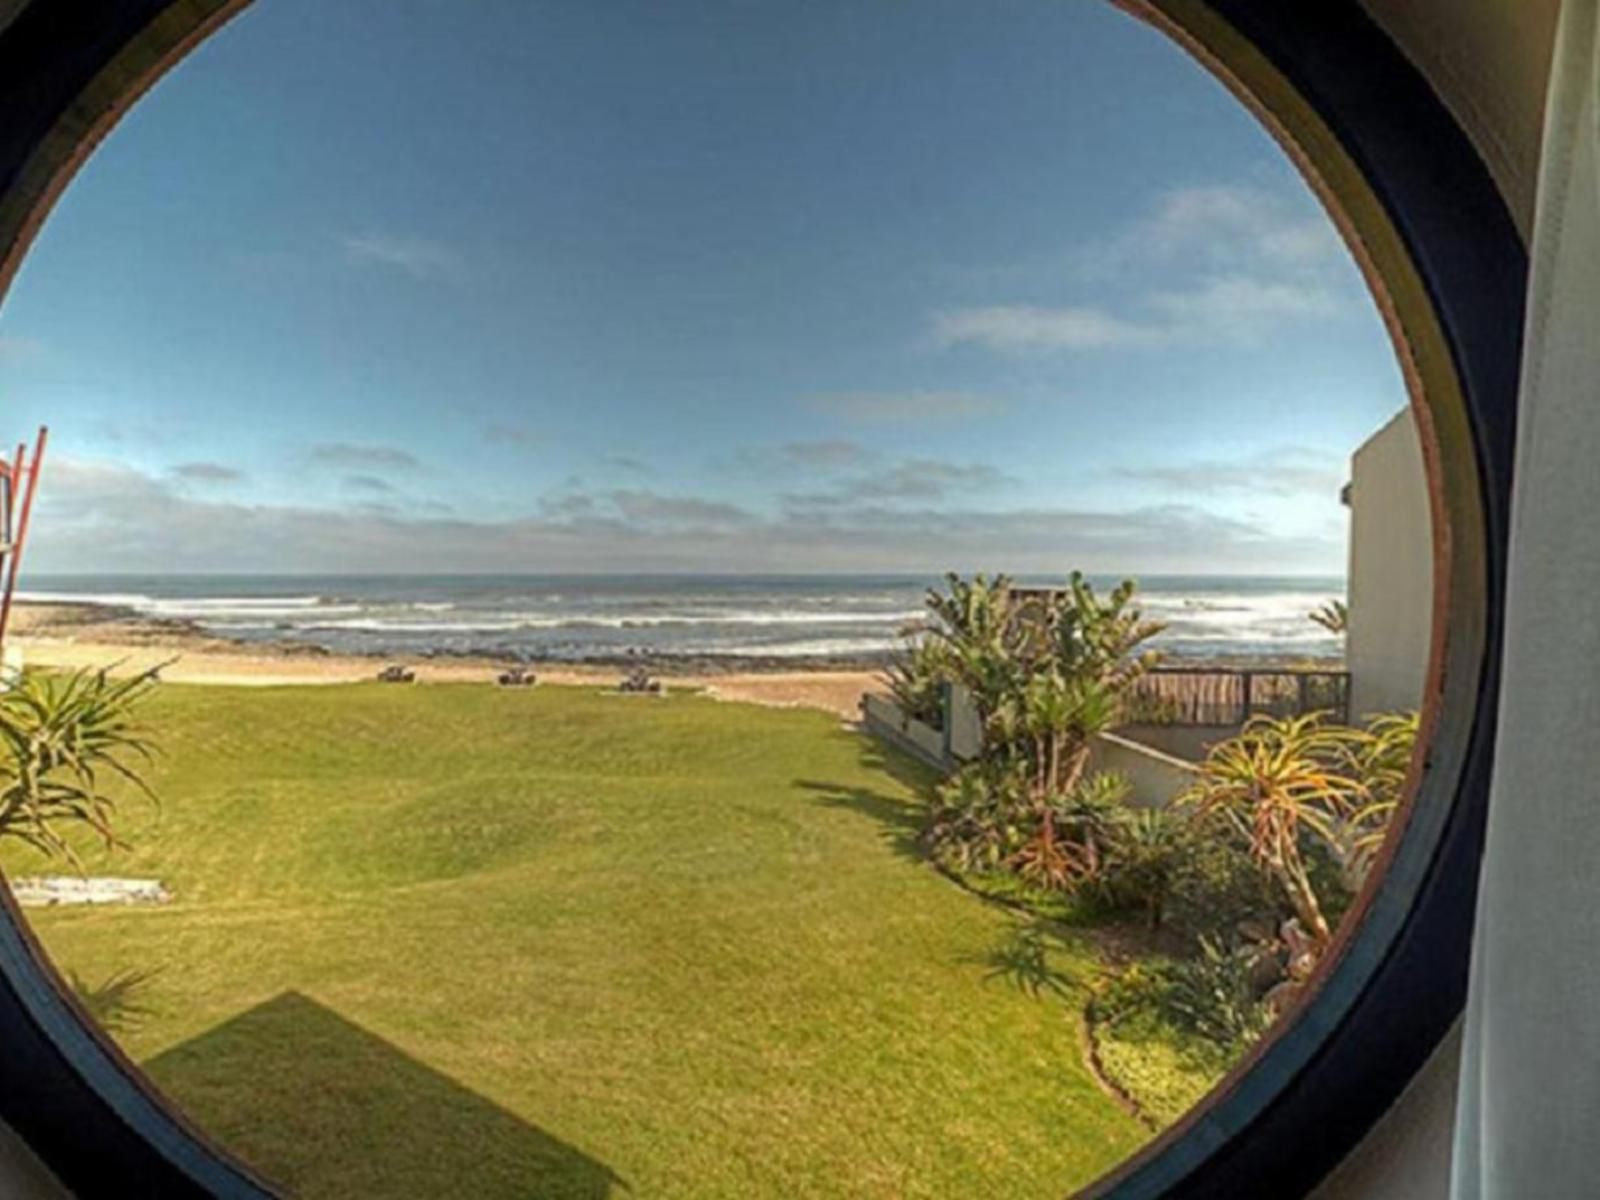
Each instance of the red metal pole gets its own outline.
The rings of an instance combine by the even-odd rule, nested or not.
[[[27,478],[15,527],[15,539],[8,550],[3,595],[0,599],[0,649],[3,649],[20,561],[25,542],[32,507],[48,433],[47,427],[40,426],[31,463],[27,466]],[[19,445],[14,477],[20,481],[26,445]]]

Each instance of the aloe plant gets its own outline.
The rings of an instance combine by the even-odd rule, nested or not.
[[[110,780],[121,780],[151,799],[155,798],[141,771],[153,757],[154,747],[145,730],[135,722],[135,709],[156,684],[155,669],[126,679],[113,679],[104,671],[82,671],[61,675],[24,672],[0,698],[0,836],[19,839],[51,857],[63,857],[81,870],[81,863],[68,835],[73,827],[87,827],[107,847],[119,845],[114,829],[115,801],[105,788]]]
[[[1345,831],[1352,817],[1372,798],[1366,783],[1355,773],[1363,731],[1326,724],[1319,712],[1291,718],[1256,717],[1236,736],[1217,744],[1200,764],[1198,780],[1179,800],[1202,815],[1220,817],[1241,837],[1253,859],[1277,881],[1301,925],[1320,950],[1331,940],[1331,930],[1313,882],[1305,850],[1307,837],[1319,840],[1337,855],[1347,846]]]
[[[1419,714],[1414,710],[1378,714],[1369,718],[1362,737],[1352,742],[1350,749],[1353,773],[1364,782],[1366,793],[1364,800],[1350,815],[1350,870],[1353,884],[1359,886],[1387,835],[1390,823],[1403,797],[1419,730]]]

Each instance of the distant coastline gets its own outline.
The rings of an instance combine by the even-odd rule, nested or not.
[[[752,670],[878,669],[925,613],[925,592],[937,579],[902,576],[217,576],[33,576],[25,581],[20,597],[36,610],[36,634],[197,651],[238,650],[301,659],[324,655],[433,661],[521,662],[616,668],[645,663],[665,673],[722,673]],[[1153,645],[1182,662],[1250,663],[1336,660],[1342,644],[1308,619],[1310,611],[1344,592],[1341,578],[1154,576],[1141,581],[1138,602],[1146,616],[1167,626]]]
[[[222,636],[188,617],[151,617],[127,605],[81,601],[64,602],[24,599],[16,602],[12,630],[26,643],[69,642],[135,650],[163,650],[184,655],[228,655],[244,653],[258,658],[297,661],[363,660],[370,663],[419,661],[487,668],[519,663],[550,666],[624,670],[641,664],[662,675],[695,676],[765,672],[829,671],[873,672],[882,670],[890,661],[892,650],[841,655],[790,655],[605,652],[541,661],[522,653],[445,649],[395,651],[379,648],[335,650],[308,640],[235,638]]]

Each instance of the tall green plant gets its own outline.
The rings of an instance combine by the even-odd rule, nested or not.
[[[60,676],[25,671],[0,698],[0,836],[19,839],[51,857],[61,857],[82,868],[67,832],[73,827],[88,827],[107,847],[119,845],[113,826],[116,805],[104,788],[108,780],[121,779],[148,797],[155,798],[140,771],[153,757],[154,746],[133,717],[139,702],[155,687],[155,670],[117,681],[102,671],[84,670]]]
[[[1002,574],[990,579],[979,573],[969,581],[952,572],[946,576],[946,591],[930,590],[925,604],[932,618],[929,637],[942,648],[949,680],[966,689],[985,733],[1006,700],[1026,677],[1026,664],[1020,653],[1019,629],[1010,578]]]
[[[944,591],[931,590],[926,604],[932,619],[930,635],[942,648],[948,680],[966,689],[982,726],[987,752],[1056,761],[1043,772],[1052,788],[1073,771],[1074,753],[1087,737],[1121,720],[1124,693],[1159,657],[1139,648],[1163,627],[1145,619],[1132,604],[1135,583],[1125,580],[1102,599],[1080,573],[1073,572],[1065,589],[1018,596],[1008,575],[963,577],[950,573]]]
[[[1277,881],[1301,925],[1320,950],[1331,939],[1331,929],[1313,882],[1312,865],[1307,856],[1308,840],[1316,839],[1336,854],[1343,851],[1346,822],[1369,796],[1364,785],[1351,771],[1353,743],[1361,732],[1325,724],[1319,712],[1291,718],[1254,717],[1239,735],[1217,744],[1199,766],[1199,779],[1180,799],[1204,816],[1219,816],[1242,839],[1252,857]]]
[[[1127,580],[1102,597],[1075,571],[1064,589],[1018,594],[1007,576],[947,576],[946,590],[929,592],[932,638],[942,651],[947,678],[968,692],[982,728],[981,760],[964,768],[944,793],[934,827],[935,841],[958,860],[998,860],[1038,886],[1069,892],[1100,878],[1126,781],[1088,772],[1092,739],[1123,719],[1123,693],[1155,660],[1139,648],[1162,627],[1144,620],[1132,603],[1136,585]]]
[[[901,645],[893,654],[883,672],[883,680],[897,707],[909,717],[935,727],[941,727],[944,720],[944,699],[949,677],[948,663],[949,655],[946,644],[920,630],[905,635]]]
[[[1419,714],[1414,710],[1378,714],[1370,717],[1362,737],[1352,743],[1350,750],[1352,774],[1363,781],[1366,793],[1363,803],[1351,814],[1349,834],[1349,872],[1354,886],[1359,886],[1387,835],[1390,823],[1403,798],[1419,731]]]
[[[1072,572],[1066,593],[1058,597],[1048,608],[1049,655],[1057,668],[1071,677],[1099,681],[1118,696],[1159,661],[1159,653],[1138,649],[1164,628],[1162,623],[1144,620],[1142,612],[1132,605],[1137,585],[1131,580],[1124,580],[1101,599],[1080,572]]]

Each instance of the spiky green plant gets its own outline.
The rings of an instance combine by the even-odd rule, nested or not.
[[[883,672],[884,682],[899,709],[914,719],[939,728],[944,720],[944,694],[950,674],[949,666],[950,652],[945,642],[922,631],[914,631],[906,635]]]
[[[1107,892],[1114,903],[1136,906],[1142,910],[1150,928],[1159,929],[1166,919],[1167,910],[1178,872],[1193,849],[1193,839],[1187,815],[1169,808],[1127,808],[1121,809],[1111,846],[1111,860]]]
[[[1288,718],[1257,716],[1236,736],[1215,745],[1199,766],[1199,780],[1179,799],[1202,815],[1222,818],[1243,841],[1253,859],[1277,881],[1302,926],[1320,949],[1331,940],[1331,930],[1313,882],[1305,845],[1309,837],[1320,841],[1337,855],[1347,843],[1344,832],[1352,815],[1371,798],[1364,782],[1353,773],[1354,753],[1362,731],[1325,724],[1321,713]]]
[[[1348,631],[1348,605],[1343,601],[1334,599],[1324,603],[1315,610],[1308,614],[1309,619],[1335,635],[1342,635]]]
[[[1092,739],[1124,719],[1123,693],[1156,659],[1139,647],[1162,628],[1132,606],[1135,584],[1127,580],[1102,597],[1075,571],[1063,589],[1017,596],[1007,575],[948,576],[945,591],[929,591],[930,648],[949,682],[965,689],[982,726],[981,770],[968,766],[942,795],[932,831],[935,842],[955,861],[998,858],[1036,885],[1068,892],[1099,878],[1107,840],[1086,817],[1105,786],[1086,777]]]
[[[140,771],[154,755],[154,745],[133,717],[139,702],[156,686],[156,668],[127,679],[113,679],[104,671],[81,670],[70,674],[23,673],[0,697],[0,837],[18,838],[48,856],[64,858],[81,870],[81,863],[68,835],[72,827],[87,827],[108,847],[119,845],[114,829],[115,803],[104,787],[112,779],[121,779],[152,800],[154,795]]]
[[[1119,694],[1159,661],[1159,653],[1138,648],[1164,629],[1163,623],[1144,620],[1141,610],[1132,605],[1137,585],[1131,580],[1123,580],[1101,599],[1079,571],[1071,573],[1067,590],[1049,606],[1047,628],[1049,632],[1049,655],[1057,668],[1070,676],[1098,681]]]
[[[1358,886],[1386,837],[1393,817],[1403,797],[1419,731],[1419,715],[1415,710],[1376,714],[1369,718],[1362,737],[1350,743],[1351,773],[1361,780],[1366,790],[1364,801],[1350,815],[1350,864],[1353,883]]]
[[[946,591],[930,590],[925,603],[933,619],[929,637],[940,646],[949,680],[966,688],[985,732],[1003,702],[1026,677],[1026,664],[1019,651],[1019,630],[1009,577],[1002,574],[991,579],[979,573],[969,581],[952,572],[946,578]]]

